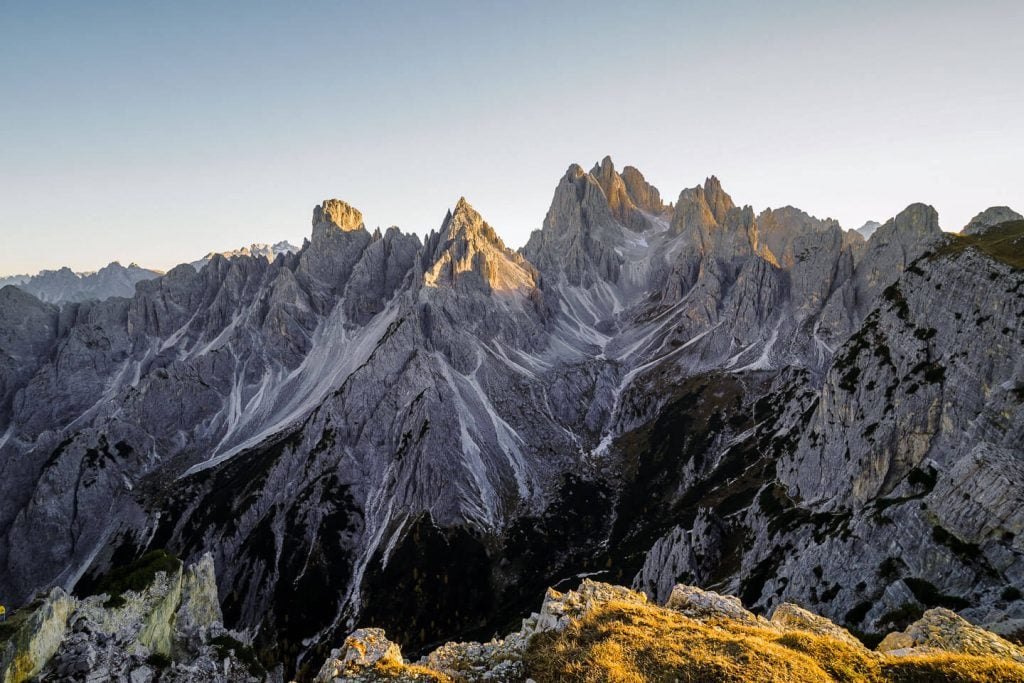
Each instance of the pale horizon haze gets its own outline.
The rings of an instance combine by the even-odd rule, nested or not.
[[[976,213],[993,204],[1024,210],[1024,2],[729,2],[559,3],[379,2],[234,3],[0,2],[0,276],[65,266],[92,271],[114,260],[163,270],[212,252],[286,239],[299,245],[309,233],[312,207],[327,197],[341,198],[361,210],[369,228],[393,225],[422,234],[439,227],[447,209],[464,195],[513,249],[540,227],[556,184],[571,162],[589,168],[604,156],[639,168],[668,202],[714,173],[737,203],[759,210],[790,204],[853,229],[870,220],[884,221],[914,201],[935,205],[944,229],[957,231]]]

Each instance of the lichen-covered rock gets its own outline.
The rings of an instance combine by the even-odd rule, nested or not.
[[[188,567],[183,574],[180,606],[177,613],[175,626],[180,631],[188,631],[192,629],[207,629],[223,623],[216,580],[215,568],[212,554],[206,553],[194,564]]]
[[[78,600],[64,595],[68,606],[60,635],[56,636],[36,669],[44,680],[66,681],[79,680],[97,681],[110,680],[141,682],[157,680],[170,682],[203,681],[228,681],[242,683],[265,680],[266,675],[256,663],[251,651],[239,639],[244,635],[226,631],[221,624],[212,558],[208,555],[184,570],[157,571],[142,591],[126,590],[110,605],[110,596],[103,594]]]
[[[723,595],[710,591],[706,591],[694,586],[680,584],[675,586],[666,602],[664,607],[678,611],[688,617],[699,620],[728,619],[745,623],[757,624],[763,621],[751,612],[744,608],[739,598],[731,595]]]
[[[485,643],[465,642],[450,642],[439,647],[420,660],[419,664],[433,671],[449,676],[454,680],[487,681],[493,683],[522,683],[524,676],[522,656],[528,638],[523,638],[518,634],[511,634],[506,638],[493,640]]]
[[[882,640],[877,649],[892,656],[923,654],[942,651],[974,655],[992,655],[1024,663],[1024,649],[1007,641],[990,631],[974,626],[952,611],[942,608],[935,608],[925,612],[922,618],[910,625],[904,632],[892,632]]]
[[[60,588],[54,588],[36,605],[24,608],[32,612],[8,639],[0,645],[0,680],[10,683],[18,683],[32,678],[38,674],[61,645],[66,632],[68,618],[75,606],[75,600]]]
[[[365,628],[355,631],[346,638],[343,647],[332,651],[331,655],[320,670],[315,679],[316,683],[331,683],[337,680],[359,680],[359,675],[372,675],[375,669],[390,667],[402,668],[405,664],[399,646],[388,639],[381,628]]]
[[[595,581],[585,578],[577,590],[563,593],[550,588],[547,591],[539,613],[532,615],[524,621],[523,631],[530,633],[564,629],[574,619],[579,619],[596,606],[613,600],[628,602],[646,603],[646,596],[623,587]]]

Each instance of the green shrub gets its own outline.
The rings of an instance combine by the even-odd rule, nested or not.
[[[149,655],[146,660],[147,664],[159,670],[168,668],[171,664],[171,660],[167,655],[156,652]]]

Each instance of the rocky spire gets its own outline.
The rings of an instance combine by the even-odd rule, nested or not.
[[[732,199],[723,189],[719,179],[713,175],[706,179],[704,186],[704,195],[708,205],[715,219],[718,223],[723,223],[728,212],[735,207]]]
[[[652,225],[643,212],[655,215],[663,214],[665,210],[658,190],[646,182],[643,176],[636,168],[627,166],[622,176],[617,172],[610,157],[606,156],[599,164],[595,164],[590,173],[604,192],[610,211],[617,220],[635,231],[644,231]]]
[[[717,221],[707,201],[704,189],[699,185],[692,188],[686,188],[680,194],[676,203],[672,220],[672,226],[676,233],[683,233],[696,230],[705,231],[717,225]]]
[[[622,228],[612,213],[605,192],[595,176],[586,172],[578,164],[572,164],[560,180],[541,230],[534,231],[523,251],[527,258],[545,274],[562,272],[570,284],[588,287],[599,279],[617,283],[621,266],[621,259],[614,250],[614,243],[622,238]]]
[[[370,233],[365,229],[362,214],[346,202],[335,199],[329,199],[313,209],[312,233],[309,245],[302,250],[297,274],[304,283],[309,277],[321,284],[309,286],[316,291],[315,303],[319,306],[328,306],[333,300],[333,295],[342,291],[356,263],[372,240]]]
[[[672,223],[677,232],[683,232],[688,229],[697,228],[708,228],[724,224],[727,214],[736,207],[731,198],[722,188],[720,181],[714,176],[709,176],[703,185],[685,189],[681,192],[674,211]]]
[[[482,242],[489,243],[501,250],[506,250],[505,245],[495,231],[469,203],[464,197],[460,197],[453,211],[449,211],[441,227],[441,233],[445,242]]]
[[[314,209],[313,218],[313,233],[314,239],[320,234],[330,233],[335,230],[346,232],[358,230],[364,227],[362,213],[347,203],[337,199],[327,199]]]
[[[432,234],[427,241],[427,252],[431,260],[424,265],[423,281],[427,286],[436,287],[446,284],[457,284],[478,285],[489,291],[530,291],[536,286],[536,273],[522,256],[508,249],[495,231],[469,203],[461,196],[453,211],[448,212],[438,233]]]
[[[610,156],[606,156],[599,165],[595,164],[590,173],[597,181],[603,190],[612,214],[624,223],[628,220],[627,216],[637,209],[629,196],[623,179],[616,171]]]
[[[662,201],[659,190],[648,183],[642,173],[633,166],[626,166],[621,175],[629,197],[638,208],[653,214],[660,214],[665,212],[667,208]]]

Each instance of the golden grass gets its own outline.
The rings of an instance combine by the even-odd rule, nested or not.
[[[1024,666],[994,658],[950,654],[900,658],[879,654],[831,637],[803,631],[778,632],[772,629],[729,622],[703,623],[658,606],[611,601],[595,609],[563,631],[540,634],[533,639],[524,658],[528,675],[540,683],[560,681],[623,683],[659,682],[688,683],[746,682],[785,683],[921,681],[952,682],[1024,681]]]

